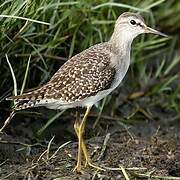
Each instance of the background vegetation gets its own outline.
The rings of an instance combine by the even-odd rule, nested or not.
[[[169,125],[169,123],[179,120],[180,114],[180,80],[179,76],[180,60],[180,41],[178,38],[180,30],[180,2],[177,0],[151,0],[143,1],[139,0],[125,1],[89,0],[85,1],[51,0],[8,0],[4,1],[0,0],[0,5],[0,97],[0,124],[2,124],[11,110],[12,103],[5,101],[5,98],[17,92],[19,94],[23,92],[40,86],[49,80],[50,78],[67,59],[96,43],[107,41],[112,34],[114,23],[118,16],[125,11],[140,12],[148,25],[161,31],[169,35],[169,39],[152,35],[143,35],[137,38],[133,44],[132,51],[131,66],[125,79],[122,86],[117,89],[114,94],[108,97],[95,108],[95,119],[97,123],[100,118],[107,119],[105,122],[109,121],[106,117],[102,117],[101,112],[110,119],[121,125],[128,124],[141,120],[158,119],[168,119],[163,124]],[[47,120],[43,121],[33,121],[33,125],[32,129],[36,135],[42,125],[60,116],[56,111],[40,111],[42,116],[34,115]],[[37,119],[28,110],[28,115],[25,110],[24,112],[20,112],[21,116],[16,117],[22,119],[28,117]],[[15,75],[17,83],[17,89],[14,85],[11,72],[7,60],[8,58]],[[70,119],[73,116],[70,110],[62,117]],[[94,135],[99,134],[103,128],[106,128],[101,120],[101,127]],[[51,132],[47,130],[47,134],[52,134]],[[60,120],[57,124],[61,124]]]

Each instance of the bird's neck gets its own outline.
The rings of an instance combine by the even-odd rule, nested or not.
[[[120,33],[116,31],[114,31],[109,42],[111,43],[114,49],[116,49],[118,54],[125,55],[128,53],[129,55],[131,48],[131,46],[133,39],[132,37],[127,34],[129,33],[124,32]]]

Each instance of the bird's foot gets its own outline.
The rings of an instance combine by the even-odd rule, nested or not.
[[[85,167],[87,167],[87,165],[98,170],[102,171],[106,171],[104,168],[100,167],[97,165],[91,162],[91,160],[86,160]]]
[[[80,164],[77,164],[73,170],[73,172],[82,173],[82,169]]]
[[[97,165],[91,162],[91,160],[86,160],[85,165],[86,168],[87,166],[91,167],[100,171],[106,171],[104,168],[100,167]],[[81,164],[78,164],[77,162],[77,164],[73,170],[73,172],[82,173],[83,173]]]

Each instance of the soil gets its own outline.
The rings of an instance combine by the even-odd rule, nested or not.
[[[0,135],[0,179],[15,179],[19,180],[24,179],[54,179],[58,180],[69,179],[120,179],[125,180],[124,169],[130,180],[147,179],[164,179],[173,177],[180,178],[180,123],[179,119],[169,118],[174,116],[173,112],[167,111],[153,106],[151,113],[153,112],[153,118],[139,121],[135,120],[133,124],[130,120],[126,125],[118,117],[114,118],[110,116],[102,114],[101,118],[95,131],[91,128],[97,114],[94,109],[89,117],[86,129],[86,143],[93,162],[106,170],[101,172],[89,167],[83,167],[82,173],[78,173],[72,171],[76,164],[77,142],[73,129],[74,117],[75,112],[72,110],[67,111],[63,116],[58,118],[45,132],[41,137],[35,136],[38,128],[47,121],[46,113],[51,113],[51,111],[47,111],[42,110],[44,115],[39,118],[38,114],[31,116],[17,114],[13,119],[11,123],[6,129],[4,133]],[[137,117],[138,120],[142,116],[142,112]],[[54,152],[60,147],[57,153]],[[165,121],[168,119],[173,119],[170,121]],[[121,113],[119,110],[116,114]],[[55,135],[54,139],[51,138]],[[127,108],[127,104],[124,108]],[[120,109],[123,111],[123,107]],[[160,114],[161,118],[158,118]]]

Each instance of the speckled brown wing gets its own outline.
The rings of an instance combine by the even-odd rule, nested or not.
[[[69,102],[69,103],[82,100],[83,99],[94,95],[98,92],[108,88],[112,85],[111,84],[112,80],[115,74],[115,69],[110,66],[110,55],[101,51],[102,52],[92,49],[87,51],[74,57],[60,68],[60,69],[52,78],[49,83],[49,87],[45,94],[46,99],[52,98],[61,100],[63,102]]]
[[[23,95],[14,97],[8,99],[13,99],[17,100],[19,104],[19,108],[23,109],[22,108],[24,104],[23,101],[28,101],[28,103],[31,103],[30,107],[32,107],[37,103],[45,99],[47,104],[49,100],[57,100],[62,103],[71,103],[80,101],[88,97],[92,96],[96,94],[100,91],[104,90],[110,87],[115,74],[115,70],[110,64],[110,54],[109,47],[106,43],[102,43],[94,46],[80,53],[73,57],[64,64],[55,74],[48,83],[37,90]],[[26,107],[27,109],[29,107],[27,104]],[[18,106],[15,107],[18,109]]]

